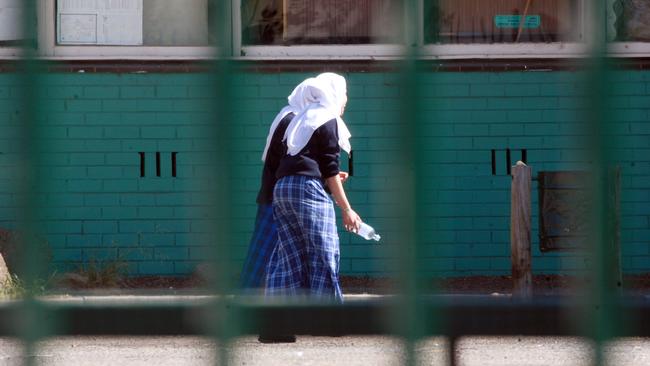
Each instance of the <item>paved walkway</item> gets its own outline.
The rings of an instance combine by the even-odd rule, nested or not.
[[[61,337],[42,342],[30,356],[39,365],[56,366],[153,365],[157,366],[214,365],[216,358],[216,343],[206,338],[188,337]],[[247,366],[337,365],[352,366],[363,366],[400,365],[405,362],[403,343],[396,338],[376,336],[330,338],[301,336],[295,344],[281,344],[271,345],[258,343],[255,337],[238,338],[230,348],[230,365]],[[593,347],[588,341],[577,338],[533,337],[516,338],[508,337],[469,337],[461,340],[458,349],[459,365],[494,366],[521,366],[534,365],[575,366],[590,365],[593,358]],[[625,366],[644,366],[650,364],[650,339],[626,339],[609,344],[607,354],[608,365]],[[417,344],[416,351],[420,365],[445,365],[447,359],[446,340],[442,338],[429,338]],[[22,365],[27,359],[21,355],[22,347],[16,340],[0,339],[0,364],[9,366]]]

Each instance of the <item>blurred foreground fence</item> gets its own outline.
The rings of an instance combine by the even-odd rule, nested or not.
[[[322,336],[365,335],[393,335],[400,321],[389,316],[401,307],[397,298],[387,298],[376,300],[350,300],[345,306],[324,304],[320,302],[301,302],[289,301],[271,306],[261,299],[223,300],[226,312],[214,313],[215,300],[176,300],[171,302],[158,299],[140,299],[136,302],[95,299],[87,299],[80,303],[70,303],[54,301],[40,301],[35,304],[39,315],[35,318],[39,323],[31,326],[41,327],[44,321],[51,326],[50,331],[42,336],[73,335],[87,336],[94,335],[212,335],[213,325],[222,324],[236,314],[246,320],[239,324],[239,335],[256,335],[260,333],[284,335],[288,334]],[[599,316],[602,312],[593,303],[564,297],[547,297],[526,301],[514,301],[509,296],[453,295],[430,295],[417,298],[424,312],[444,315],[444,320],[437,323],[426,323],[424,336],[447,336],[452,337],[489,335],[500,336],[584,336],[577,321],[580,313],[589,310],[592,316]],[[611,305],[619,314],[609,314],[621,326],[609,335],[613,337],[650,337],[650,301],[645,297],[623,296]],[[25,311],[25,303],[19,301],[0,305],[0,336],[20,337],[25,324],[21,321]]]
[[[590,231],[584,255],[590,259],[590,275],[585,286],[569,296],[520,299],[501,296],[450,296],[426,293],[421,267],[422,236],[430,223],[418,219],[426,208],[420,199],[430,179],[423,156],[428,142],[421,129],[424,116],[420,75],[422,67],[417,47],[406,47],[405,56],[396,62],[399,67],[401,110],[399,132],[400,164],[391,168],[396,179],[388,183],[390,190],[402,198],[395,206],[394,214],[401,229],[402,246],[396,253],[398,278],[394,296],[363,300],[352,299],[341,305],[291,299],[271,303],[254,296],[237,295],[228,275],[232,272],[229,251],[232,223],[228,208],[232,206],[232,177],[238,174],[227,158],[233,154],[232,125],[236,120],[233,110],[232,79],[234,71],[228,37],[231,21],[227,16],[231,2],[219,0],[214,8],[220,27],[217,31],[221,47],[209,74],[214,93],[208,100],[214,117],[209,136],[214,140],[210,175],[215,183],[205,198],[212,210],[214,277],[213,298],[167,302],[158,298],[143,302],[84,301],[78,304],[49,301],[32,297],[0,304],[0,335],[22,338],[27,343],[26,352],[30,352],[38,340],[57,335],[178,335],[205,334],[226,342],[239,335],[260,333],[327,335],[372,334],[393,334],[407,340],[407,364],[415,364],[415,342],[429,335],[445,335],[453,339],[466,335],[578,335],[594,339],[598,345],[611,338],[626,336],[650,336],[650,299],[644,296],[624,296],[611,286],[609,257],[606,245],[617,232],[609,217],[612,207],[602,178],[591,182],[589,194],[594,209],[587,211]],[[22,85],[21,152],[21,228],[23,232],[35,234],[24,236],[26,280],[36,278],[39,268],[36,262],[37,234],[42,231],[37,195],[40,187],[47,186],[47,177],[37,175],[39,152],[47,151],[43,137],[42,75],[46,61],[40,60],[31,48],[26,47],[18,67]],[[586,91],[586,147],[596,175],[604,177],[613,158],[608,143],[612,141],[610,106],[607,99],[608,80],[612,77],[607,64],[605,37],[596,37],[592,45],[593,55],[585,60],[584,87]],[[603,18],[605,1],[591,1],[590,6],[593,24],[605,24]],[[417,22],[407,22],[406,45],[418,44]],[[406,19],[416,19],[419,1],[406,1]],[[225,365],[228,359],[223,350],[220,360]],[[595,361],[602,363],[601,347]]]

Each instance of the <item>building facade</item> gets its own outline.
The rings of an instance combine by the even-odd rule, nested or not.
[[[420,136],[425,142],[423,196],[422,264],[432,275],[447,276],[510,273],[510,179],[506,168],[524,155],[533,172],[585,169],[583,132],[588,123],[589,49],[602,37],[606,38],[613,63],[607,78],[622,172],[621,229],[623,270],[629,273],[648,272],[650,265],[650,20],[642,12],[650,3],[642,0],[610,2],[606,29],[595,31],[589,27],[591,10],[586,0],[557,0],[534,4],[524,1],[418,1],[414,18],[401,1],[232,1],[214,5],[206,0],[175,1],[149,0],[47,0],[31,2],[0,0],[0,183],[0,227],[14,228],[19,212],[21,135],[27,106],[34,106],[41,182],[37,203],[56,269],[65,270],[91,260],[116,260],[126,263],[132,275],[186,275],[207,258],[214,243],[212,214],[206,203],[213,143],[208,132],[219,116],[212,103],[216,87],[210,76],[216,51],[231,59],[232,143],[234,206],[219,208],[234,217],[231,248],[236,267],[243,261],[253,224],[263,148],[269,124],[297,82],[322,71],[335,71],[347,77],[349,101],[344,117],[353,135],[354,175],[346,185],[354,208],[383,235],[379,245],[341,231],[341,272],[347,275],[386,275],[395,269],[394,259],[402,241],[393,210],[401,197],[387,188],[397,177],[391,175],[391,166],[403,164],[398,153],[405,95],[401,71],[405,39],[412,39],[417,50]],[[542,253],[539,249],[539,210],[537,184],[533,184],[533,271],[540,273],[573,273],[589,265],[578,251]],[[27,80],[20,70],[26,54],[36,55],[39,73]],[[23,103],[26,90],[33,90],[36,103]],[[410,24],[418,30],[407,35]]]

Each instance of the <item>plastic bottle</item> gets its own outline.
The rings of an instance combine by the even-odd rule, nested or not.
[[[367,240],[372,240],[379,241],[381,238],[381,236],[377,234],[373,228],[367,224],[362,222],[360,225],[359,229],[356,234]]]

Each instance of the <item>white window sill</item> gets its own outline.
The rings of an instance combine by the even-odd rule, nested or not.
[[[216,53],[215,49],[210,47],[158,47],[136,46],[122,47],[124,46],[55,46],[49,50],[41,53],[40,57],[46,59],[62,59],[77,60],[81,59],[116,60],[130,59],[139,60],[176,59],[182,60],[203,59],[213,59]]]
[[[467,44],[445,45],[426,45],[420,48],[419,59],[429,60],[478,59],[509,59],[584,58],[589,57],[587,45],[578,43],[553,43],[545,44],[523,43],[521,44]],[[115,60],[170,61],[215,60],[216,50],[211,47],[184,47],[108,46],[56,46],[45,50],[40,50],[38,58],[46,60],[83,60],[90,61]],[[243,46],[241,50],[243,55],[232,57],[236,60],[354,60],[401,60],[406,50],[404,46],[396,45],[303,45],[301,46]],[[609,56],[617,58],[633,58],[650,57],[650,43],[634,42],[608,44]],[[22,49],[15,48],[0,48],[0,60],[21,60]]]
[[[424,45],[419,50],[419,59],[518,59],[525,58],[529,59],[560,58],[585,58],[590,56],[587,44],[581,43],[522,43],[520,44],[470,44]],[[402,58],[406,50],[404,46],[396,45],[305,45],[301,46],[242,46],[242,56],[234,58],[245,60],[394,60]],[[613,43],[609,45],[610,55],[617,58],[650,57],[650,43]]]
[[[427,45],[421,49],[422,58],[429,59],[505,59],[528,58],[579,58],[588,56],[588,50],[586,45],[581,43],[521,43],[517,44],[461,44]]]
[[[280,59],[289,60],[293,59],[300,60],[338,60],[361,59],[399,59],[405,52],[404,46],[398,45],[297,45],[293,46],[241,46],[241,56],[237,59],[262,60],[275,60]]]
[[[642,57],[650,57],[650,42],[646,43],[642,42],[618,42],[614,43],[610,43],[608,46],[608,50],[609,54],[613,57],[627,58]]]
[[[19,59],[21,58],[23,54],[23,50],[19,48],[11,47],[0,47],[0,59],[4,60],[8,60]]]

